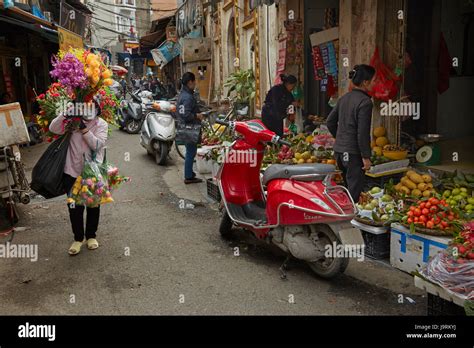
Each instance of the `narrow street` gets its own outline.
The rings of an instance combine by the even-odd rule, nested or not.
[[[200,187],[185,187],[182,181],[182,160],[172,151],[173,161],[166,167],[158,167],[141,146],[137,135],[131,135],[115,130],[109,138],[107,154],[111,162],[119,166],[123,174],[132,177],[131,181],[114,194],[115,203],[103,206],[98,237],[100,248],[91,252],[84,247],[79,255],[72,257],[68,255],[67,250],[72,239],[64,197],[46,201],[33,200],[31,204],[20,207],[22,215],[19,226],[26,229],[15,234],[14,244],[38,244],[38,262],[32,262],[28,259],[1,259],[0,272],[4,277],[0,285],[0,315],[95,314],[129,315],[183,315],[240,315],[424,315],[426,298],[414,286],[412,277],[397,270],[367,260],[363,263],[353,260],[345,274],[333,281],[318,279],[303,263],[292,263],[287,280],[280,280],[279,267],[285,259],[266,246],[254,244],[243,231],[239,231],[235,240],[228,242],[221,239],[218,232],[220,217],[215,206],[205,200],[205,183]],[[47,144],[21,149],[28,173]],[[196,202],[200,194],[203,202],[191,210],[179,209],[179,199],[188,199]],[[399,293],[414,300],[399,303]],[[240,256],[233,256],[237,246]]]

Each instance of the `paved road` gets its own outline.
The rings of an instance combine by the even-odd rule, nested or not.
[[[284,258],[271,250],[247,241],[244,235],[231,242],[222,241],[217,232],[219,221],[218,213],[205,205],[197,207],[193,210],[181,210],[178,205],[179,199],[167,185],[163,177],[164,172],[177,178],[182,175],[181,166],[158,167],[138,144],[138,136],[114,131],[109,141],[108,158],[121,167],[122,172],[132,177],[132,181],[115,194],[115,204],[103,207],[98,237],[101,247],[94,251],[84,249],[78,256],[70,257],[66,252],[72,240],[64,199],[22,206],[23,217],[19,225],[28,229],[17,233],[14,242],[20,244],[38,243],[39,257],[37,263],[26,259],[0,259],[0,271],[2,278],[0,285],[0,314],[209,314],[351,315],[364,314],[424,314],[425,299],[415,294],[416,304],[399,304],[397,293],[344,275],[333,281],[318,280],[304,264],[293,264],[287,281],[280,280],[278,269]],[[241,256],[234,256],[234,247],[239,247]],[[39,150],[25,150],[26,155]]]

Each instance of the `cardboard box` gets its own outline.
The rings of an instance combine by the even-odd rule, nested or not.
[[[16,103],[12,103],[3,105],[0,105],[0,147],[8,146],[16,144],[22,144],[30,142],[28,131],[25,122],[20,105],[17,101]]]
[[[390,262],[392,266],[411,274],[412,272],[419,271],[428,262],[430,258],[440,251],[446,249],[452,238],[446,237],[441,237],[425,235],[417,233],[410,233],[409,229],[399,224],[392,224],[391,228],[390,247]]]

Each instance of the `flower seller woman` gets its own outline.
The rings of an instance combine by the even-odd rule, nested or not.
[[[63,185],[66,193],[69,193],[77,178],[82,173],[84,165],[84,157],[91,160],[92,152],[94,152],[96,157],[96,161],[102,162],[104,158],[104,150],[108,133],[108,126],[107,122],[98,116],[100,110],[99,105],[95,103],[95,108],[90,108],[92,112],[86,113],[82,116],[81,120],[78,126],[70,129],[69,125],[65,126],[68,121],[64,113],[55,118],[51,123],[49,128],[51,132],[60,135],[64,134],[68,129],[72,132],[66,158],[63,180]],[[83,244],[86,243],[88,249],[93,250],[98,248],[99,244],[96,237],[99,222],[100,210],[100,206],[92,208],[70,203],[68,207],[70,220],[74,237],[74,241],[69,249],[69,255],[77,255],[80,251]],[[84,210],[88,211],[84,230]]]

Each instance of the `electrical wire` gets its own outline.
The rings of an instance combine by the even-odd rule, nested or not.
[[[96,1],[101,4],[110,6],[115,7],[131,9],[144,10],[150,11],[167,12],[172,12],[177,10],[177,8],[171,9],[162,9],[152,8],[150,5],[150,8],[143,8],[132,6],[122,5],[118,5],[106,3],[100,1]]]
[[[100,18],[94,17],[92,17],[94,20],[107,23],[110,24],[116,25],[120,23],[108,21]],[[145,27],[141,26],[139,27],[135,25],[134,24],[130,24],[131,27],[133,25],[134,29],[141,30],[148,30],[151,28],[149,27]],[[136,22],[135,20],[132,21]]]
[[[90,6],[94,8],[94,12],[96,8],[103,11],[108,13],[112,13],[118,16],[129,19],[133,19],[134,21],[133,17],[131,17],[106,9],[91,3]],[[158,20],[169,17],[169,15],[167,14],[163,14],[156,19],[157,20]]]
[[[110,29],[99,24],[92,22],[91,24],[94,26],[98,27],[100,29],[111,32],[128,37],[138,41],[144,42],[152,44],[154,44],[156,43],[145,39],[129,35],[125,33]]]

